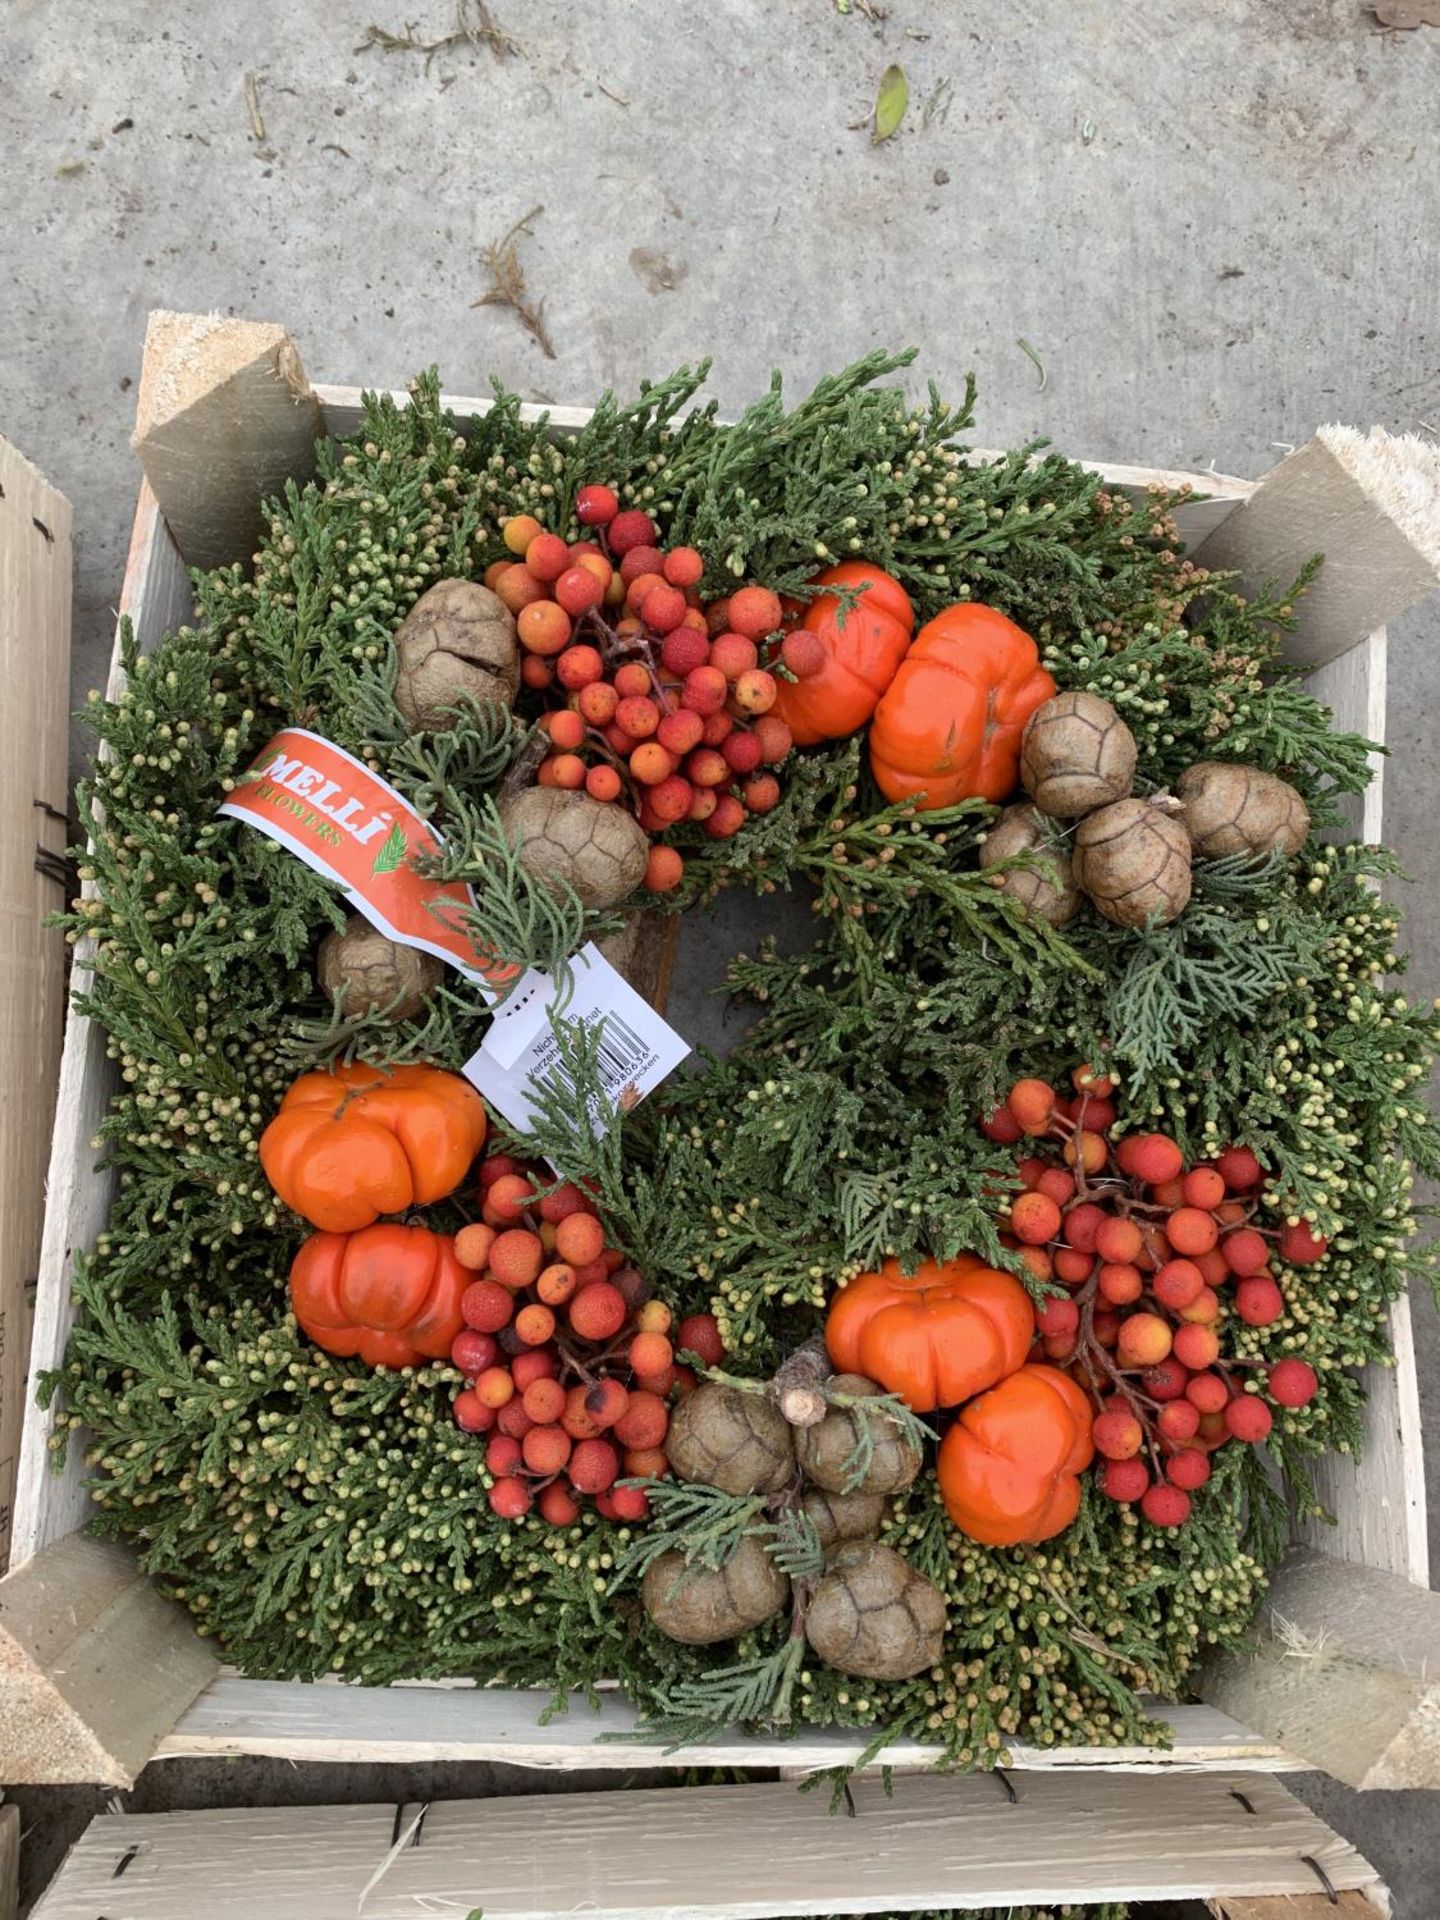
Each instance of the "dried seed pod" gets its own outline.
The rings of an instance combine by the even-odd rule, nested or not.
[[[474,581],[455,578],[439,581],[416,602],[395,635],[397,674],[393,700],[407,723],[416,731],[441,730],[453,724],[457,705],[466,698],[510,707],[520,684],[520,661],[514,617],[493,592]]]
[[[1074,866],[1077,880],[1104,917],[1127,928],[1174,921],[1189,902],[1191,891],[1191,843],[1176,804],[1129,798],[1103,808],[1082,820],[1076,832]]]
[[[819,1424],[795,1430],[795,1454],[806,1478],[834,1494],[849,1492],[888,1495],[908,1487],[916,1478],[923,1460],[921,1450],[910,1442],[893,1414],[830,1406]],[[839,1374],[828,1383],[829,1390],[861,1398],[881,1396],[885,1390],[871,1380],[857,1374]],[[851,1474],[869,1433],[869,1460],[861,1477],[852,1484]]]
[[[665,1552],[647,1570],[642,1581],[641,1600],[651,1621],[670,1638],[688,1645],[706,1645],[729,1639],[771,1618],[787,1603],[790,1582],[755,1537],[746,1536],[721,1569],[710,1569],[687,1562],[680,1551]]]
[[[822,1547],[826,1551],[844,1541],[869,1538],[875,1535],[884,1516],[885,1496],[876,1492],[836,1493],[816,1484],[805,1488],[802,1500],[803,1509],[814,1525]]]
[[[911,1677],[935,1665],[941,1656],[946,1618],[945,1602],[938,1588],[891,1549],[871,1541],[851,1541],[833,1550],[809,1601],[805,1622],[807,1639],[818,1656],[836,1670],[865,1678],[896,1680]]]
[[[776,1491],[792,1479],[795,1468],[792,1430],[770,1399],[717,1382],[706,1382],[682,1399],[674,1410],[665,1443],[671,1469],[683,1480],[707,1483],[733,1495]]]
[[[342,991],[341,1012],[353,1019],[371,1012],[386,1012],[396,1021],[413,1015],[439,984],[445,970],[442,962],[434,955],[390,939],[358,914],[351,914],[343,931],[330,931],[322,941],[317,956],[316,969],[318,985],[330,996]]]
[[[622,901],[639,885],[646,871],[649,841],[635,817],[620,806],[596,801],[584,794],[553,788],[528,788],[500,803],[501,823],[526,868],[537,878],[549,884],[568,882],[585,906],[601,911]]]
[[[1242,854],[1262,856],[1278,850],[1291,857],[1301,849],[1311,828],[1308,808],[1296,789],[1278,776],[1247,765],[1202,761],[1186,770],[1175,784],[1175,794],[1183,806],[1185,821],[1198,855],[1207,859]]]
[[[1074,878],[1072,857],[1067,849],[1054,843],[1045,819],[1034,805],[1018,803],[1006,808],[989,829],[980,850],[980,865],[984,869],[1028,853],[1038,856],[1036,866],[1011,870],[997,876],[996,884],[1036,915],[1058,929],[1068,923],[1079,910],[1082,897]]]
[[[1059,818],[1075,818],[1129,795],[1137,757],[1136,739],[1111,703],[1082,689],[1062,692],[1037,708],[1027,722],[1022,738],[1020,769],[1022,783],[1042,813]]]

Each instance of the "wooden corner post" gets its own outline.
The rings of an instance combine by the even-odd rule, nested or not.
[[[1327,426],[1263,477],[1253,494],[1206,538],[1193,557],[1202,567],[1239,573],[1241,590],[1254,594],[1268,583],[1287,585],[1318,552],[1326,556],[1317,578],[1296,606],[1297,631],[1286,650],[1290,660],[1304,667],[1318,666],[1346,651],[1427,596],[1440,582],[1440,446],[1418,435],[1392,435],[1378,426],[1366,434],[1344,426]]]
[[[323,434],[322,408],[309,384],[290,336],[278,325],[222,317],[152,312],[146,334],[133,447],[186,564],[203,569],[251,558],[262,530],[262,504],[292,478],[303,480],[314,471],[316,439]]]
[[[75,1533],[36,1556],[0,1583],[0,1780],[23,1785],[80,1784],[130,1786],[180,1715],[217,1671],[218,1663],[179,1607],[161,1598],[128,1549]]]
[[[68,903],[67,748],[71,614],[71,506],[7,443],[0,438],[0,647],[8,696],[0,716],[0,977],[7,987],[0,1008],[0,1086],[6,1090],[0,1125],[0,1572],[8,1560],[24,1415],[30,1324],[43,1221],[45,1172],[65,1010],[63,933],[44,924],[47,915]]]
[[[1207,1668],[1202,1691],[1206,1701],[1352,1788],[1440,1788],[1440,1596],[1401,1577],[1300,1549],[1276,1572],[1250,1643],[1241,1652],[1216,1658]]]

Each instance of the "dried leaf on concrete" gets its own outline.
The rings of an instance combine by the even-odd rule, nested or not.
[[[545,355],[553,361],[557,356],[544,319],[544,299],[532,303],[518,256],[518,238],[529,234],[530,224],[545,209],[538,204],[513,225],[503,237],[482,249],[481,260],[491,276],[491,287],[471,307],[496,306],[510,308],[535,340]]]

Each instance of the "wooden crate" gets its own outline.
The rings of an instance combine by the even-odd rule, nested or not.
[[[877,1779],[855,1783],[852,1818],[829,1810],[828,1796],[773,1783],[401,1805],[297,1806],[96,1818],[34,1911],[33,1920],[245,1920],[262,1911],[280,1920],[411,1920],[419,1914],[506,1920],[562,1920],[581,1911],[599,1920],[721,1920],[1131,1900],[1202,1900],[1256,1920],[1387,1913],[1387,1893],[1370,1864],[1275,1781],[1220,1773],[1178,1782],[1126,1782],[1090,1775],[1028,1777],[1009,1788],[995,1778],[900,1780],[889,1797]]]
[[[7,1610],[15,1625],[10,1665],[31,1713],[49,1717],[25,1758],[35,1777],[127,1781],[146,1758],[248,1753],[331,1760],[507,1759],[542,1768],[660,1766],[657,1747],[625,1738],[635,1716],[620,1696],[539,1726],[544,1694],[441,1683],[376,1689],[253,1681],[219,1669],[177,1611],[158,1601],[124,1557],[78,1535],[89,1513],[77,1448],[62,1476],[50,1470],[51,1418],[31,1406],[17,1503],[15,1573],[0,1588],[0,1710],[5,1704]],[[1356,1785],[1440,1784],[1440,1689],[1424,1663],[1440,1640],[1440,1604],[1428,1592],[1421,1438],[1409,1309],[1402,1299],[1390,1315],[1395,1367],[1370,1371],[1364,1459],[1334,1458],[1321,1465],[1318,1485],[1339,1524],[1298,1528],[1295,1560],[1278,1574],[1269,1607],[1291,1638],[1263,1637],[1254,1659],[1217,1661],[1205,1684],[1205,1703],[1163,1709],[1175,1735],[1170,1749],[1015,1748],[1014,1767],[1034,1773],[1264,1771],[1319,1765]],[[358,389],[308,386],[287,335],[260,325],[156,316],[147,353],[137,440],[147,479],[141,490],[121,606],[146,648],[192,613],[184,555],[207,564],[249,555],[263,495],[311,469],[314,432],[348,435],[362,418]],[[1386,640],[1377,623],[1422,596],[1435,568],[1415,562],[1414,487],[1392,518],[1383,489],[1363,488],[1319,439],[1256,484],[1221,476],[1101,465],[1107,483],[1133,497],[1187,483],[1210,497],[1180,507],[1183,536],[1258,586],[1334,538],[1328,590],[1305,603],[1295,645],[1313,690],[1335,709],[1337,726],[1383,738]],[[111,1196],[91,1145],[112,1085],[103,1032],[72,1012],[66,1033],[34,1342],[35,1369],[59,1367],[72,1323],[68,1262],[102,1229]],[[781,1743],[734,1737],[671,1757],[670,1763],[828,1768],[858,1757],[867,1735],[815,1729]],[[47,1590],[83,1595],[78,1624],[32,1648]],[[1380,837],[1381,785],[1380,766],[1354,822],[1368,840]],[[875,1765],[932,1765],[938,1750],[907,1741],[879,1754]],[[589,416],[579,409],[548,409],[552,432],[572,434]],[[454,395],[446,401],[461,422],[483,415],[490,401]],[[1297,1633],[1328,1650],[1325,1661],[1286,1658]]]
[[[0,1570],[7,1563],[26,1402],[29,1339],[44,1213],[43,1181],[65,1010],[63,934],[44,925],[45,916],[66,904],[67,727],[71,600],[71,505],[7,442],[0,438],[0,637],[7,697],[0,712],[0,976],[5,988],[0,1018],[0,1301]]]

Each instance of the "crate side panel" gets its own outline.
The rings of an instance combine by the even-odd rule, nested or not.
[[[0,971],[7,990],[0,1008],[0,1083],[8,1092],[0,1119],[0,1570],[8,1559],[27,1392],[27,1362],[43,1220],[46,1147],[62,1041],[66,947],[61,930],[44,926],[46,915],[69,902],[63,859],[68,840],[66,755],[72,583],[71,506],[16,449],[0,437],[0,637],[8,696],[0,721]]]
[[[93,1145],[114,1085],[114,1066],[107,1058],[105,1032],[71,1007],[66,1022],[49,1167],[25,1427],[17,1489],[12,1560],[17,1566],[88,1521],[90,1504],[84,1488],[83,1446],[71,1443],[63,1473],[53,1471],[54,1408],[41,1411],[35,1399],[40,1374],[60,1368],[75,1316],[69,1281],[75,1255],[89,1249],[106,1223],[114,1190],[113,1176],[96,1168],[100,1156]],[[148,487],[141,488],[121,602],[121,615],[130,619],[145,650],[193,614],[188,575]],[[72,996],[88,993],[93,981],[87,949],[77,947],[71,979]],[[117,634],[106,694],[115,699],[125,685]]]
[[[212,1682],[161,1744],[156,1759],[257,1753],[299,1761],[499,1760],[542,1769],[656,1769],[677,1765],[759,1767],[781,1765],[813,1771],[857,1761],[867,1745],[865,1730],[803,1729],[784,1741],[756,1739],[737,1733],[674,1752],[637,1734],[637,1713],[618,1691],[603,1691],[597,1712],[576,1696],[569,1711],[540,1724],[550,1696],[542,1691],[474,1687],[468,1683],[362,1688],[326,1682],[309,1685],[256,1681],[225,1673]],[[1016,1770],[1050,1771],[1096,1769],[1174,1774],[1209,1768],[1284,1770],[1299,1764],[1225,1715],[1207,1706],[1169,1707],[1154,1701],[1153,1711],[1173,1728],[1170,1748],[1015,1748]],[[872,1766],[930,1767],[938,1762],[938,1748],[904,1740],[882,1750]]]
[[[783,1785],[608,1792],[567,1797],[562,1821],[549,1801],[452,1801],[416,1806],[291,1807],[148,1816],[104,1816],[91,1826],[36,1912],[36,1920],[91,1920],[122,1902],[150,1920],[239,1919],[261,1910],[313,1920],[398,1920],[419,1912],[484,1913],[486,1920],[549,1920],[584,1912],[603,1920],[758,1920],[762,1917],[951,1908],[1000,1903],[1309,1892],[1317,1883],[1313,1860],[1339,1891],[1379,1885],[1368,1863],[1274,1781],[1224,1775],[1181,1782],[1127,1782],[1056,1777],[1023,1781],[1012,1805],[989,1778],[898,1781],[892,1800],[874,1779],[856,1783],[857,1818],[835,1819],[823,1795],[803,1795]],[[127,1853],[123,1892],[116,1891],[115,1867]]]
[[[1296,1528],[1300,1538],[1323,1553],[1428,1585],[1428,1540],[1418,1381],[1409,1301],[1402,1297],[1391,1309],[1389,1324],[1394,1366],[1368,1369],[1363,1448],[1359,1457],[1330,1455],[1314,1463],[1312,1474],[1318,1495],[1335,1519],[1335,1525],[1306,1520]],[[1358,733],[1377,744],[1371,758],[1372,780],[1364,795],[1345,802],[1347,831],[1372,844],[1382,838],[1387,678],[1386,636],[1383,629],[1305,676],[1308,690],[1332,709],[1337,730]]]

